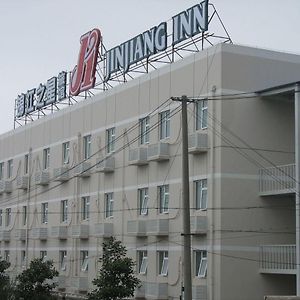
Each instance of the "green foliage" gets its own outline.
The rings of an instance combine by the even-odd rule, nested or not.
[[[107,241],[103,243],[103,256],[99,260],[102,264],[97,277],[93,280],[93,284],[97,286],[97,288],[88,294],[88,300],[94,300],[98,299],[105,300],[112,300],[133,297],[135,288],[140,285],[140,280],[135,277],[134,270],[134,266],[135,264],[131,258],[126,257],[126,250],[122,243],[111,236]]]
[[[4,260],[0,260],[0,292],[1,300],[8,300],[12,299],[13,294],[13,290],[9,277],[5,272],[10,266],[10,263]]]
[[[51,281],[55,277],[59,274],[57,270],[53,267],[53,261],[47,261],[43,262],[42,259],[35,259],[30,262],[29,268],[25,270],[16,278],[17,282],[16,281],[15,295],[16,299],[31,300],[49,300],[54,298],[51,295],[52,289],[56,287],[57,284]]]

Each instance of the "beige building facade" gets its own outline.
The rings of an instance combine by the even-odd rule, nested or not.
[[[136,298],[157,299],[179,299],[181,295],[183,259],[181,172],[181,117],[180,104],[171,100],[172,96],[186,95],[200,100],[188,104],[191,220],[193,299],[218,300],[263,299],[264,295],[296,295],[295,138],[295,117],[293,83],[300,80],[300,56],[227,44],[220,44],[142,76],[0,136],[0,222],[1,256],[11,262],[10,273],[14,276],[24,269],[35,256],[53,260],[59,272],[58,291],[69,294],[85,294],[93,288],[91,281],[95,278],[99,265],[98,260],[102,252],[102,243],[108,236],[114,236],[126,245],[129,255],[137,262],[136,271],[143,284],[136,292]],[[288,90],[271,89],[285,84]]]

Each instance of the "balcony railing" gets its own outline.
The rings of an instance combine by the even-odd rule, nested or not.
[[[260,265],[260,273],[283,274],[296,274],[296,245],[264,245],[260,247],[260,257],[259,261]]]
[[[295,174],[295,164],[288,164],[290,165],[285,165],[268,168],[264,169],[260,169],[259,174],[259,181],[260,195],[263,196],[281,194],[290,194],[295,193],[295,181],[296,183]]]

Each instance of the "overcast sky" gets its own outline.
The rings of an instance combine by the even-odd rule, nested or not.
[[[95,27],[101,30],[105,47],[110,48],[121,43],[163,21],[167,21],[174,15],[200,2],[195,0],[72,0],[0,0],[0,78],[1,92],[0,101],[1,105],[0,114],[0,134],[9,130],[13,129],[14,101],[17,95],[46,82],[50,77],[55,76],[62,70],[72,70],[76,64],[79,48],[79,39],[81,35]],[[210,0],[216,7],[234,43],[300,54],[300,0],[253,0],[249,1],[241,0]]]

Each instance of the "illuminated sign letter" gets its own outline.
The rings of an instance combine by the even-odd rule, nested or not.
[[[95,75],[97,60],[98,52],[101,36],[100,29],[93,29],[93,30],[83,35],[80,40],[81,45],[78,59],[78,63],[73,70],[71,74],[70,81],[70,94],[74,96],[78,95],[81,92],[89,89],[95,86]]]

